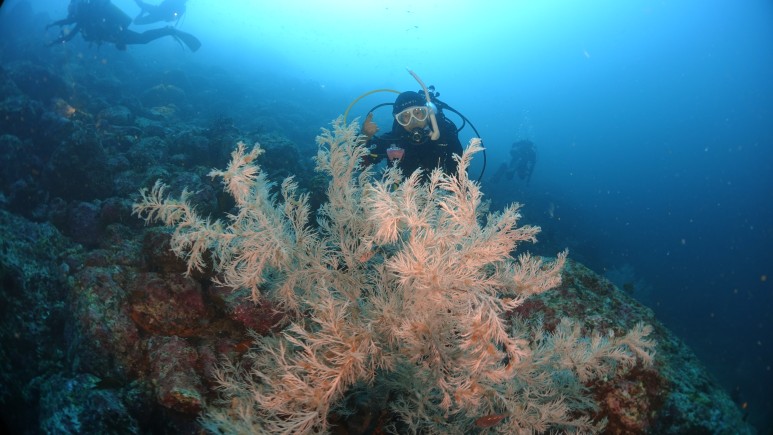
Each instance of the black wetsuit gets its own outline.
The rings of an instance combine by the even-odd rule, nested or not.
[[[68,9],[68,17],[57,21],[46,27],[63,26],[74,24],[74,27],[62,33],[58,39],[48,45],[70,41],[79,32],[86,41],[97,43],[113,43],[118,49],[125,50],[127,45],[138,44],[144,44],[165,36],[171,36],[177,38],[184,43],[194,52],[202,45],[194,36],[169,27],[148,30],[141,33],[127,29],[131,22],[131,18],[108,0],[72,0]]]
[[[428,175],[434,168],[439,167],[449,174],[457,172],[457,164],[453,158],[453,154],[461,155],[463,151],[459,138],[456,125],[439,113],[437,119],[440,136],[435,142],[426,135],[418,142],[413,139],[411,133],[407,131],[395,121],[393,121],[392,131],[381,136],[375,136],[369,140],[367,144],[371,149],[370,162],[377,163],[385,157],[387,148],[393,145],[403,149],[405,153],[400,161],[399,166],[406,177],[420,167],[424,170],[423,179],[427,179]]]

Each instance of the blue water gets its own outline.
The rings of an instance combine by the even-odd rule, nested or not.
[[[760,0],[606,1],[503,0],[487,1],[319,1],[191,0],[178,28],[196,35],[204,44],[196,54],[184,51],[172,41],[159,41],[116,54],[110,46],[98,50],[132,58],[151,68],[223,69],[246,86],[238,98],[267,98],[253,90],[273,87],[266,77],[281,77],[283,83],[302,83],[303,93],[291,88],[272,93],[271,99],[290,99],[317,114],[310,131],[343,112],[354,98],[373,89],[417,90],[417,84],[405,70],[408,66],[441,92],[440,98],[467,116],[477,128],[487,148],[484,188],[495,206],[514,201],[523,202],[526,222],[543,226],[542,240],[533,250],[547,255],[569,246],[570,256],[601,272],[635,284],[633,294],[654,309],[658,317],[689,344],[728,390],[737,392],[740,402],[747,402],[751,421],[770,431],[773,408],[773,325],[773,79],[773,2]],[[536,169],[529,185],[518,179],[496,183],[486,181],[509,156],[510,144],[519,139],[531,139],[539,150]],[[56,18],[65,17],[67,1],[35,0],[34,8]],[[370,107],[394,97],[381,92],[361,100],[352,110],[351,118],[364,115]],[[113,1],[131,15],[138,11],[132,0]],[[463,143],[474,134],[469,127],[462,132]],[[5,9],[22,0],[8,0]],[[280,116],[287,105],[277,104]],[[472,173],[481,171],[481,158]]]

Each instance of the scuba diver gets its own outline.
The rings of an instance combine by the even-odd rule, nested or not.
[[[135,0],[136,4],[141,10],[140,14],[134,19],[134,23],[140,25],[149,24],[162,21],[167,22],[175,21],[175,25],[177,24],[186,10],[186,4],[187,0],[163,0],[160,4],[156,5],[149,4],[141,0]]]
[[[428,104],[428,99],[419,92],[408,91],[399,94],[394,103],[392,113],[394,119],[391,131],[381,136],[376,136],[379,127],[372,121],[373,111],[368,114],[363,124],[361,133],[367,138],[366,146],[370,148],[371,154],[366,157],[365,165],[377,163],[386,156],[390,162],[397,160],[404,175],[408,176],[420,167],[424,169],[423,180],[428,179],[429,173],[433,168],[438,167],[450,174],[457,172],[457,162],[452,158],[453,154],[461,155],[463,151],[456,125],[446,117],[432,105]]]
[[[84,40],[100,44],[105,42],[114,44],[120,50],[125,50],[127,45],[138,44],[145,44],[156,39],[166,36],[171,36],[180,41],[193,51],[197,51],[202,43],[194,36],[170,27],[153,29],[140,33],[127,29],[131,22],[131,18],[109,0],[71,0],[68,9],[68,17],[49,24],[46,28],[57,26],[63,27],[61,34],[57,39],[48,44],[49,46],[70,41],[76,34],[80,33]],[[64,26],[75,25],[71,27]]]
[[[468,118],[452,107],[439,99],[440,94],[436,91],[434,86],[427,87],[421,79],[414,71],[407,69],[408,73],[417,81],[421,88],[418,92],[409,91],[401,93],[391,89],[376,89],[362,94],[351,103],[344,113],[344,122],[351,108],[362,98],[378,92],[391,92],[399,94],[394,103],[382,103],[375,106],[367,113],[360,132],[360,139],[370,152],[363,158],[362,165],[367,166],[381,162],[385,157],[400,168],[404,176],[408,177],[417,169],[422,168],[422,182],[427,182],[433,169],[439,168],[447,174],[456,174],[458,166],[453,154],[461,156],[463,151],[458,134],[468,123],[478,138],[479,132]],[[392,105],[392,129],[384,135],[376,136],[379,128],[373,121],[374,112],[377,108]],[[459,128],[446,116],[445,112],[452,112],[460,118],[462,123]],[[486,168],[486,153],[484,148],[481,153],[483,158],[481,171],[477,181],[482,178]]]
[[[528,185],[536,163],[536,149],[533,143],[529,140],[521,140],[512,144],[510,152],[511,159],[508,165],[503,163],[492,178],[492,182],[498,182],[503,176],[510,180],[516,175]]]

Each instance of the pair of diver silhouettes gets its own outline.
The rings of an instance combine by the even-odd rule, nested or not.
[[[165,36],[171,36],[180,41],[193,51],[199,50],[201,42],[194,36],[171,27],[165,27],[139,32],[128,29],[133,20],[124,12],[108,0],[71,0],[68,9],[68,17],[49,24],[47,28],[54,26],[64,27],[59,37],[49,45],[66,42],[72,39],[79,32],[86,41],[98,43],[112,43],[120,50],[125,50],[127,45],[144,44]],[[135,0],[141,11],[140,15],[133,21],[138,24],[148,24],[161,21],[169,22],[178,20],[185,11],[185,0],[165,0],[158,5],[152,5],[139,0]]]
[[[502,163],[496,173],[492,176],[491,181],[495,183],[499,182],[504,178],[511,181],[516,175],[528,185],[535,167],[537,155],[534,143],[527,139],[512,143],[510,152],[511,158],[508,164]]]

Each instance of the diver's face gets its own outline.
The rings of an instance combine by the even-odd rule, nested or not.
[[[407,131],[411,131],[417,128],[425,128],[429,113],[429,109],[425,106],[411,106],[395,115],[395,118],[400,125]]]
[[[402,127],[407,131],[412,131],[418,128],[423,128],[427,125],[426,120],[422,121],[419,121],[414,119],[407,125]]]

